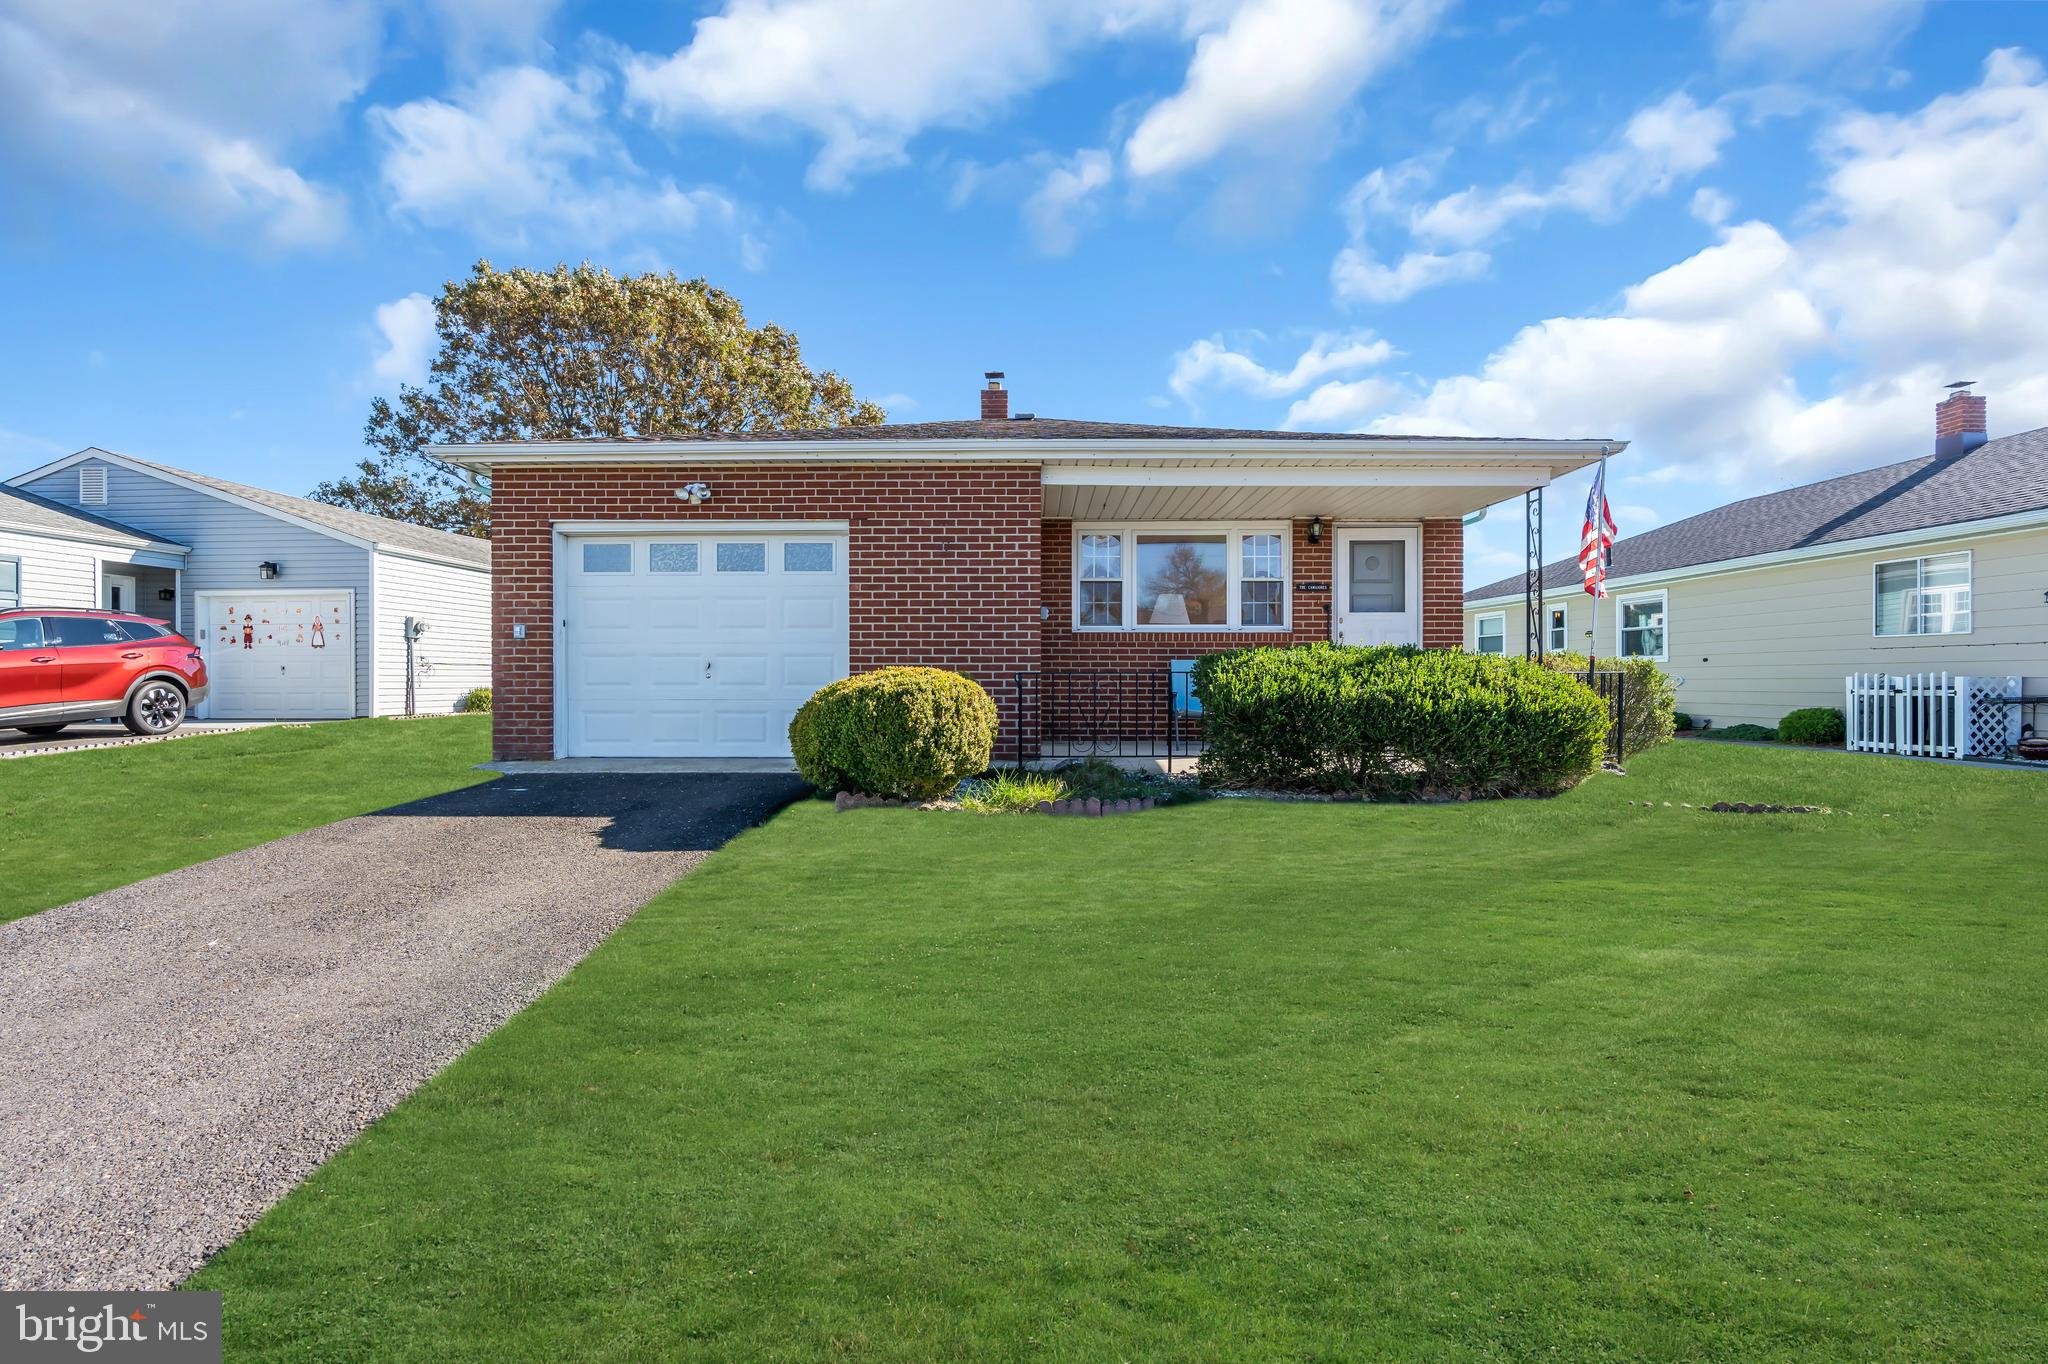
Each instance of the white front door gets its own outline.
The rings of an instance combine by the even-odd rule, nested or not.
[[[1358,527],[1338,530],[1333,574],[1337,605],[1337,630],[1339,643],[1355,645],[1401,644],[1420,645],[1420,535],[1417,527]]]
[[[787,757],[787,728],[796,711],[817,689],[848,674],[849,579],[844,535],[698,531],[674,533],[564,535],[558,542],[557,575],[559,673],[558,752],[565,757]]]
[[[327,591],[252,591],[202,594],[196,608],[209,684],[208,719],[299,719],[348,718],[355,715],[355,644],[354,593],[347,589]]]
[[[110,574],[104,574],[103,579],[103,610],[135,614],[139,609],[137,603],[137,581],[133,576]]]

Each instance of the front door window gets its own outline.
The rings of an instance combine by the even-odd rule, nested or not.
[[[1406,583],[1405,542],[1398,540],[1360,540],[1351,541],[1349,547],[1349,611],[1375,613],[1406,612]]]

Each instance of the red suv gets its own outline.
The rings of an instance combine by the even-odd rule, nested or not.
[[[207,692],[207,677],[199,649],[160,622],[125,613],[68,609],[23,608],[0,611],[0,725],[38,736],[55,733],[72,722],[120,718],[133,733],[159,736],[175,730]]]

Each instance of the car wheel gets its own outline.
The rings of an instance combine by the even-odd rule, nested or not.
[[[66,724],[59,723],[55,724],[43,724],[28,726],[15,726],[21,733],[34,737],[45,737],[59,733],[66,728]]]
[[[184,694],[174,685],[161,681],[152,681],[144,685],[133,697],[124,720],[127,729],[138,735],[163,735],[175,730],[184,720],[186,705]]]

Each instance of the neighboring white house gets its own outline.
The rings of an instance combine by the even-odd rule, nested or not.
[[[414,648],[415,710],[448,711],[469,689],[490,684],[490,542],[421,527],[91,448],[9,479],[0,493],[0,606],[95,607],[142,613],[168,622],[203,648],[211,685],[205,718],[341,718],[404,713],[406,685],[405,618],[428,625]]]
[[[1584,652],[1590,629],[1600,656],[1651,656],[1679,681],[1678,709],[1718,726],[1740,723],[1774,725],[1793,708],[1843,705],[1845,676],[1857,672],[2019,675],[2026,696],[2048,694],[2048,428],[1986,441],[1984,398],[1961,392],[1938,405],[1936,454],[1733,503],[1616,543],[1606,600],[1586,596],[1575,559],[1544,568],[1544,648]],[[1523,581],[1520,574],[1466,593],[1466,646],[1474,651],[1523,653],[1525,634]]]

